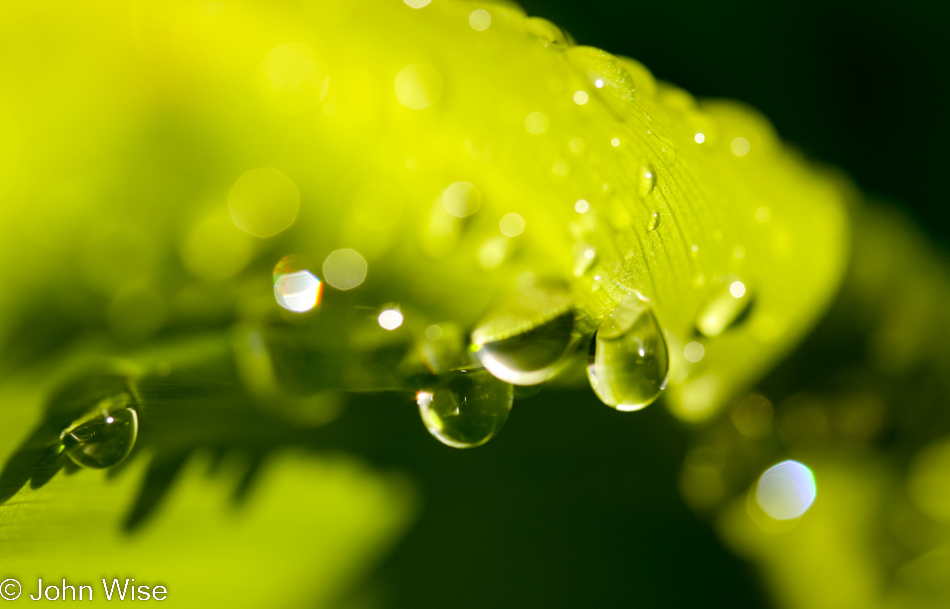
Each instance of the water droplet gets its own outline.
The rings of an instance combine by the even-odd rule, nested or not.
[[[658,212],[654,211],[651,215],[648,221],[647,228],[651,231],[656,229],[659,225],[660,221]]]
[[[593,340],[587,369],[590,382],[595,392],[604,403],[622,411],[634,411],[644,408],[656,400],[666,385],[669,368],[668,348],[661,329],[648,303],[636,295],[629,295],[604,321]]]
[[[583,213],[587,212],[590,206],[588,201],[584,199],[580,199],[575,203],[574,208],[577,213]]]
[[[657,181],[656,177],[656,173],[653,168],[649,166],[645,166],[640,169],[638,183],[638,191],[641,196],[647,196],[655,189]]]
[[[622,105],[626,102],[632,101],[634,85],[629,73],[617,58],[611,54],[596,48],[584,46],[567,49],[567,55],[572,65],[597,89],[608,94],[607,98],[612,104],[619,101]]]
[[[79,466],[98,469],[113,467],[125,459],[131,451],[137,438],[138,426],[138,416],[133,408],[123,408],[112,412],[103,411],[91,418],[82,420],[65,430],[61,436],[65,452],[69,459]]]
[[[578,243],[573,246],[574,265],[573,272],[576,277],[581,277],[591,268],[596,258],[596,249],[591,245],[584,243]]]
[[[696,324],[697,330],[702,334],[708,337],[715,337],[744,318],[752,303],[752,295],[746,284],[737,278],[732,278],[718,286],[705,303],[698,317]]]
[[[477,326],[471,336],[474,352],[486,369],[498,379],[518,385],[533,385],[549,380],[558,372],[565,358],[576,344],[578,338],[574,331],[574,313],[571,299],[566,286],[535,285],[519,290],[503,303],[495,307]]]
[[[455,448],[469,448],[482,445],[495,436],[507,421],[513,402],[513,385],[502,382],[483,370],[459,370],[437,378],[435,386],[417,393],[416,399],[422,420],[429,432],[442,443]]]
[[[668,164],[672,164],[675,160],[677,156],[677,152],[676,149],[672,143],[668,138],[658,135],[657,137],[659,144],[660,152]]]
[[[571,45],[570,40],[563,30],[546,19],[536,17],[532,17],[525,20],[526,26],[528,33],[534,37],[545,47],[562,49]]]

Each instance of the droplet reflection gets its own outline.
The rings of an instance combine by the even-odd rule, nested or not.
[[[429,432],[442,443],[455,448],[469,448],[482,445],[496,435],[507,421],[513,401],[513,386],[495,378],[486,372],[461,370],[438,378],[436,386],[417,393],[416,398],[422,420]]]
[[[99,469],[112,467],[123,461],[131,451],[136,441],[138,429],[138,415],[133,408],[124,408],[111,412],[103,412],[90,419],[78,423],[64,431],[61,436],[66,456],[80,467]]]
[[[604,403],[621,411],[633,411],[642,409],[657,399],[666,386],[669,369],[669,354],[663,332],[648,303],[636,294],[627,296],[603,323],[592,341],[587,371],[589,380],[595,392]]]

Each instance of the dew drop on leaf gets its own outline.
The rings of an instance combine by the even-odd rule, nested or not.
[[[133,408],[124,408],[113,412],[103,412],[90,419],[83,420],[66,429],[61,436],[66,455],[75,463],[82,467],[100,469],[112,467],[123,461],[131,451],[137,438],[138,426],[138,416]]]
[[[656,400],[666,385],[669,368],[668,348],[661,328],[648,303],[636,295],[626,297],[604,322],[596,334],[592,342],[587,371],[589,380],[595,392],[604,403],[621,411],[634,411],[644,408]]]
[[[429,432],[442,443],[455,448],[469,448],[482,445],[495,436],[507,421],[513,401],[513,386],[497,379],[484,370],[458,370],[439,377],[432,387],[417,393],[416,399],[422,420]]]
[[[655,188],[657,183],[655,170],[651,166],[646,166],[639,169],[638,184],[638,188],[640,196],[648,196]]]
[[[518,385],[534,385],[548,380],[556,374],[578,338],[574,330],[574,313],[571,299],[566,287],[537,285],[521,290],[492,309],[478,324],[471,336],[474,353],[489,372],[501,380]]]
[[[581,277],[591,268],[596,258],[596,249],[591,245],[584,243],[577,243],[573,248],[573,256],[574,260],[573,271],[575,277]]]
[[[564,32],[557,26],[543,18],[532,17],[525,20],[527,32],[545,47],[552,47],[556,49],[562,49],[570,45],[568,38]]]
[[[723,331],[743,320],[753,301],[752,293],[747,284],[738,278],[733,277],[719,285],[706,301],[697,318],[696,327],[701,334],[708,337],[714,337],[720,335]]]

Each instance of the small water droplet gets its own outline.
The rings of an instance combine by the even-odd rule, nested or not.
[[[677,156],[677,152],[675,147],[671,141],[667,138],[658,134],[655,134],[659,150],[668,165],[672,164],[675,160]]]
[[[67,457],[77,465],[88,468],[101,469],[112,467],[124,460],[131,451],[137,438],[138,426],[138,416],[133,408],[123,408],[112,412],[103,411],[93,417],[77,422],[62,433],[61,437]]]
[[[719,335],[728,328],[736,324],[744,318],[752,303],[752,292],[744,282],[736,278],[732,278],[718,286],[709,297],[698,316],[696,324],[697,330],[702,334],[708,337],[714,337]]]
[[[422,420],[429,432],[442,443],[455,448],[469,448],[482,445],[495,436],[507,421],[513,402],[513,385],[502,382],[483,370],[459,370],[437,378],[436,384],[431,388],[418,392],[416,398]]]
[[[639,172],[638,187],[639,194],[642,196],[647,196],[655,189],[657,181],[656,177],[656,173],[653,168],[649,166],[646,166],[641,168]]]
[[[525,20],[527,31],[545,47],[560,49],[568,47],[571,43],[566,33],[557,26],[545,19],[536,17],[530,17]]]
[[[595,392],[604,403],[622,411],[634,411],[644,408],[657,399],[666,385],[669,368],[669,357],[667,345],[659,324],[648,303],[637,295],[631,295],[624,299],[605,321],[595,335],[592,342],[587,370],[590,383]]]
[[[581,277],[591,268],[596,258],[596,249],[591,245],[584,243],[578,243],[573,247],[574,263],[574,268],[573,270],[575,277]]]
[[[628,72],[618,58],[602,50],[591,47],[581,46],[568,49],[567,56],[572,65],[598,90],[605,92],[609,101],[612,105],[618,103],[622,106],[633,100],[634,84]]]
[[[648,222],[647,227],[649,231],[655,230],[659,225],[660,221],[658,212],[654,211],[651,215]]]
[[[562,363],[579,339],[574,332],[574,313],[570,295],[566,287],[549,285],[535,285],[520,290],[494,309],[478,324],[471,337],[474,353],[489,372],[501,380],[518,385],[533,385],[549,380],[559,371]]]

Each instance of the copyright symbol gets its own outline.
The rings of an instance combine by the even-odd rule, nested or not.
[[[17,580],[10,578],[12,579],[7,579],[0,583],[0,596],[3,600],[12,601],[16,600],[21,595],[21,585]]]

